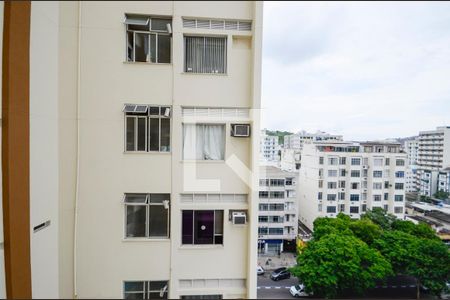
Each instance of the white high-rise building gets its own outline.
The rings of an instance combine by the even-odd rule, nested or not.
[[[441,126],[434,130],[420,132],[418,138],[419,144],[418,148],[417,169],[418,188],[421,195],[432,196],[437,190],[438,172],[442,169],[450,167],[450,126]]]
[[[312,230],[314,220],[318,217],[334,217],[340,212],[347,214],[353,218],[357,218],[368,209],[375,207],[380,207],[400,218],[404,215],[406,155],[400,151],[400,144],[383,142],[364,142],[358,143],[333,141],[335,142],[317,142],[304,145],[302,156],[302,164],[299,177],[299,220]]]
[[[404,149],[407,155],[406,181],[406,185],[405,190],[407,192],[417,192],[418,188],[417,177],[417,165],[419,149],[419,141],[417,136],[416,138],[406,141],[405,144]]]
[[[261,129],[260,146],[260,159],[264,161],[274,162],[275,161],[279,161],[279,154],[280,148],[278,140],[278,136],[272,136],[267,134],[267,130],[263,129],[262,131]]]
[[[438,191],[442,191],[448,193],[450,193],[450,167],[448,168],[446,168],[439,171],[438,178],[438,184],[437,189]]]
[[[270,166],[260,167],[259,192],[259,213],[258,246],[258,253],[274,255],[284,251],[285,247],[289,247],[291,251],[295,251],[296,239],[298,230],[297,199],[297,187],[298,173],[284,171],[276,167]]]

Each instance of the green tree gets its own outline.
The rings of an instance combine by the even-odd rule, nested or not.
[[[442,190],[440,190],[436,192],[433,196],[438,199],[444,200],[449,198],[450,194],[449,193]]]
[[[318,296],[324,296],[328,298],[335,297],[350,289],[359,294],[363,294],[367,289],[375,286],[375,282],[392,274],[392,269],[390,263],[376,250],[371,248],[365,243],[352,235],[331,233],[323,236],[318,240],[315,239],[311,241],[303,252],[298,256],[297,260],[298,264],[290,270],[293,275],[297,277],[305,286],[308,292],[312,292]]]
[[[382,233],[382,230],[380,226],[374,223],[369,219],[365,218],[363,219],[351,222],[349,225],[350,230],[352,231],[354,235],[369,245],[371,245],[375,239],[381,238],[380,237]]]
[[[348,228],[351,221],[350,217],[344,214],[339,213],[336,218],[331,218],[325,217],[317,218],[313,223],[314,229],[313,236],[315,239],[319,239],[323,236],[333,233],[348,234],[352,235],[352,231]]]
[[[371,210],[369,210],[364,214],[360,217],[363,219],[366,218],[370,220],[374,223],[378,225],[384,230],[388,229],[392,229],[391,228],[392,223],[397,219],[394,215],[386,213],[387,212],[383,209],[378,207],[376,207]]]
[[[395,220],[392,224],[392,226],[391,226],[393,230],[398,230],[412,235],[417,237],[429,239],[434,239],[439,240],[439,239],[432,228],[428,225],[425,223],[421,222],[418,224],[414,224],[413,222],[409,221],[399,220]]]

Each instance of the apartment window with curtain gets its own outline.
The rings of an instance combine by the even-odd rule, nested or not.
[[[168,31],[171,27],[172,18],[166,18],[127,14],[124,21],[126,28],[126,58],[128,62],[166,63],[171,63],[171,32]]]
[[[123,109],[125,116],[125,151],[130,152],[170,152],[170,144],[171,126],[170,121],[171,111],[171,107],[167,106],[156,106],[140,105],[126,104]]]
[[[210,244],[223,245],[223,221],[224,210],[182,210],[182,245],[193,245]]]
[[[124,203],[125,201],[125,238],[169,238],[169,217],[170,213],[169,208],[170,198],[170,194],[125,194]]]
[[[183,124],[183,160],[224,160],[225,150],[225,125],[221,124]]]
[[[188,73],[224,74],[227,72],[227,38],[225,37],[188,36],[184,36],[184,40],[185,62],[184,71]]]

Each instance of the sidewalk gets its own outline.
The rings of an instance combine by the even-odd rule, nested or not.
[[[258,265],[259,265],[267,271],[274,270],[280,267],[291,267],[295,265],[296,263],[295,253],[281,253],[279,257],[277,255],[275,256],[265,256],[267,255],[262,256],[258,255]],[[268,259],[269,263],[267,264]]]

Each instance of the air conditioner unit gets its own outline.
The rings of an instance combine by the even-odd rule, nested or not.
[[[232,124],[231,127],[231,136],[236,137],[249,137],[250,135],[250,125],[248,124]]]
[[[247,221],[246,214],[245,212],[233,212],[232,215],[232,223],[235,225],[245,225]]]

